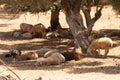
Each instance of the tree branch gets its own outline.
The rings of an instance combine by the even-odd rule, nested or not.
[[[4,61],[0,59],[0,62],[5,66],[7,70],[11,71],[18,79],[18,80],[22,80],[14,71],[7,67],[7,66],[4,62]]]
[[[85,17],[86,23],[87,28],[88,26],[88,25],[91,19],[91,14],[90,16],[91,8],[91,3],[90,5],[91,1],[92,0],[87,0],[87,4],[84,8],[84,5],[82,11]]]
[[[82,0],[75,0],[74,5],[74,7],[73,8],[75,13],[79,13],[77,12],[80,11],[80,8]]]
[[[87,28],[91,19],[91,15],[90,14],[91,8],[90,7],[86,9],[82,9],[82,11],[84,14],[86,22]]]
[[[104,6],[105,5],[98,6],[100,7],[99,9],[97,5],[96,10],[95,17],[94,17],[89,21],[88,26],[88,32],[87,33],[89,36],[95,23],[101,16],[103,14],[101,12]]]

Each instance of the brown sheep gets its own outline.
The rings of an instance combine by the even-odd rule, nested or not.
[[[21,23],[20,26],[20,30],[22,33],[29,32],[33,27],[33,25],[25,23]]]
[[[57,65],[61,63],[65,62],[65,58],[62,54],[58,52],[54,52],[54,53],[50,55],[46,58],[40,58],[35,64],[35,66],[42,65]]]
[[[34,52],[28,52],[24,54],[22,54],[20,59],[25,60],[37,59],[38,58],[38,54]]]
[[[109,51],[110,47],[111,49],[113,45],[113,41],[109,38],[107,37],[104,37],[97,39],[93,41],[92,42],[89,47],[87,51],[87,53],[90,53],[90,55],[92,50],[96,51],[98,48],[98,50],[100,54],[100,49],[106,50],[105,51],[104,56],[102,57],[107,57],[107,55]]]
[[[80,54],[79,53],[71,52],[64,52],[62,53],[61,53],[65,58],[66,61],[74,60],[78,61],[76,60],[80,60]]]
[[[45,36],[46,30],[44,25],[40,23],[35,25],[34,26],[31,30],[30,32],[34,34],[35,34],[36,37],[42,37],[43,38]]]

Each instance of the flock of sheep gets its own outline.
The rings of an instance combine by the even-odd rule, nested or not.
[[[6,59],[8,57],[13,57],[16,61],[16,59],[19,60],[28,60],[37,59],[34,65],[36,66],[41,65],[39,66],[44,65],[57,65],[66,61],[75,60],[80,60],[81,57],[79,53],[73,52],[64,51],[60,51],[56,49],[40,48],[42,49],[37,50],[34,52],[28,52],[24,54],[21,54],[23,53],[19,50],[14,49],[10,50],[8,54],[5,55]],[[105,55],[104,53],[103,57],[107,57],[107,55],[109,51],[110,47],[111,49],[113,45],[113,41],[109,38],[105,37],[104,38],[100,38],[93,41],[89,47],[87,51],[88,53],[92,54],[92,51],[95,50],[95,51],[98,50],[100,54],[100,49],[106,50],[105,51]]]
[[[67,30],[59,29],[55,31],[52,31],[50,27],[48,28],[47,28],[41,23],[39,23],[35,25],[30,24],[26,23],[21,23],[20,25],[20,29],[18,30],[16,30],[12,32],[12,36],[15,38],[21,39],[25,39],[40,38],[44,38],[48,39],[60,37],[70,36],[71,34],[70,30]]]
[[[47,65],[56,65],[62,63],[66,61],[75,60],[79,60],[80,58],[80,54],[72,52],[60,51],[56,49],[42,48],[33,52],[22,53],[20,50],[14,49],[13,49],[8,52],[9,53],[5,55],[6,58],[11,57],[12,57],[14,61],[19,60],[17,61],[22,60],[30,60],[37,59],[34,65],[36,66]]]
[[[37,59],[36,64],[35,62],[36,67],[38,65],[54,65],[52,64],[56,65],[64,62],[70,60],[78,60],[80,59],[80,55],[79,53],[71,52],[65,52],[54,49],[53,51],[53,49],[41,48],[41,49],[34,52],[29,52],[25,54],[22,54],[21,51],[15,49],[11,50],[8,54],[5,55],[5,57],[11,57],[11,56],[15,59],[21,59],[25,60],[26,58],[26,60],[31,59]],[[47,29],[49,30],[48,32],[50,33],[47,33],[46,29],[44,25],[40,23],[33,26],[34,25],[23,23],[21,23],[20,26],[20,30],[16,31],[15,31],[12,33],[13,37],[18,38],[25,38],[30,39],[34,37],[49,38],[47,39],[53,38],[59,36],[61,35],[57,32],[49,32],[51,30]],[[105,52],[103,56],[104,58],[108,56],[107,55],[108,53],[110,48],[112,48],[113,44],[113,43],[112,39],[111,39],[107,37],[101,37],[103,38],[94,39],[91,43],[87,50],[87,53],[92,54],[93,54],[93,51],[97,51],[98,49],[98,53],[100,53],[100,49],[106,50],[105,51]],[[66,34],[68,33],[64,33],[64,35]]]

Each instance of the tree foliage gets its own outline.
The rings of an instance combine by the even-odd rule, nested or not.
[[[52,9],[53,10],[55,10],[57,5],[57,9],[62,9],[61,8],[60,5],[60,1],[62,0],[0,0],[0,4],[4,4],[5,6],[5,10],[6,8],[7,12],[11,13],[22,12],[29,12],[34,13],[45,12]],[[82,5],[80,6],[84,9],[88,9],[86,8],[97,5],[101,0],[86,0],[82,0]],[[108,1],[110,0],[106,0],[112,4],[113,8],[117,13],[118,14],[120,14],[120,0],[112,0]],[[75,5],[75,0],[71,0],[71,6],[74,5]],[[105,0],[102,0],[103,1]]]
[[[120,14],[120,0],[110,0],[114,10],[115,10],[117,14]]]
[[[0,4],[3,4],[5,9],[8,10],[6,11],[10,13],[21,12],[28,12],[35,13],[44,12],[50,10],[54,3],[55,2],[57,1],[55,0],[0,0]]]

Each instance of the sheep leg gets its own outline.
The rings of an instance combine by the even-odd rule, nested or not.
[[[109,51],[109,49],[105,49],[105,53],[103,57],[106,58]]]
[[[98,49],[98,54],[100,54],[100,49]]]

